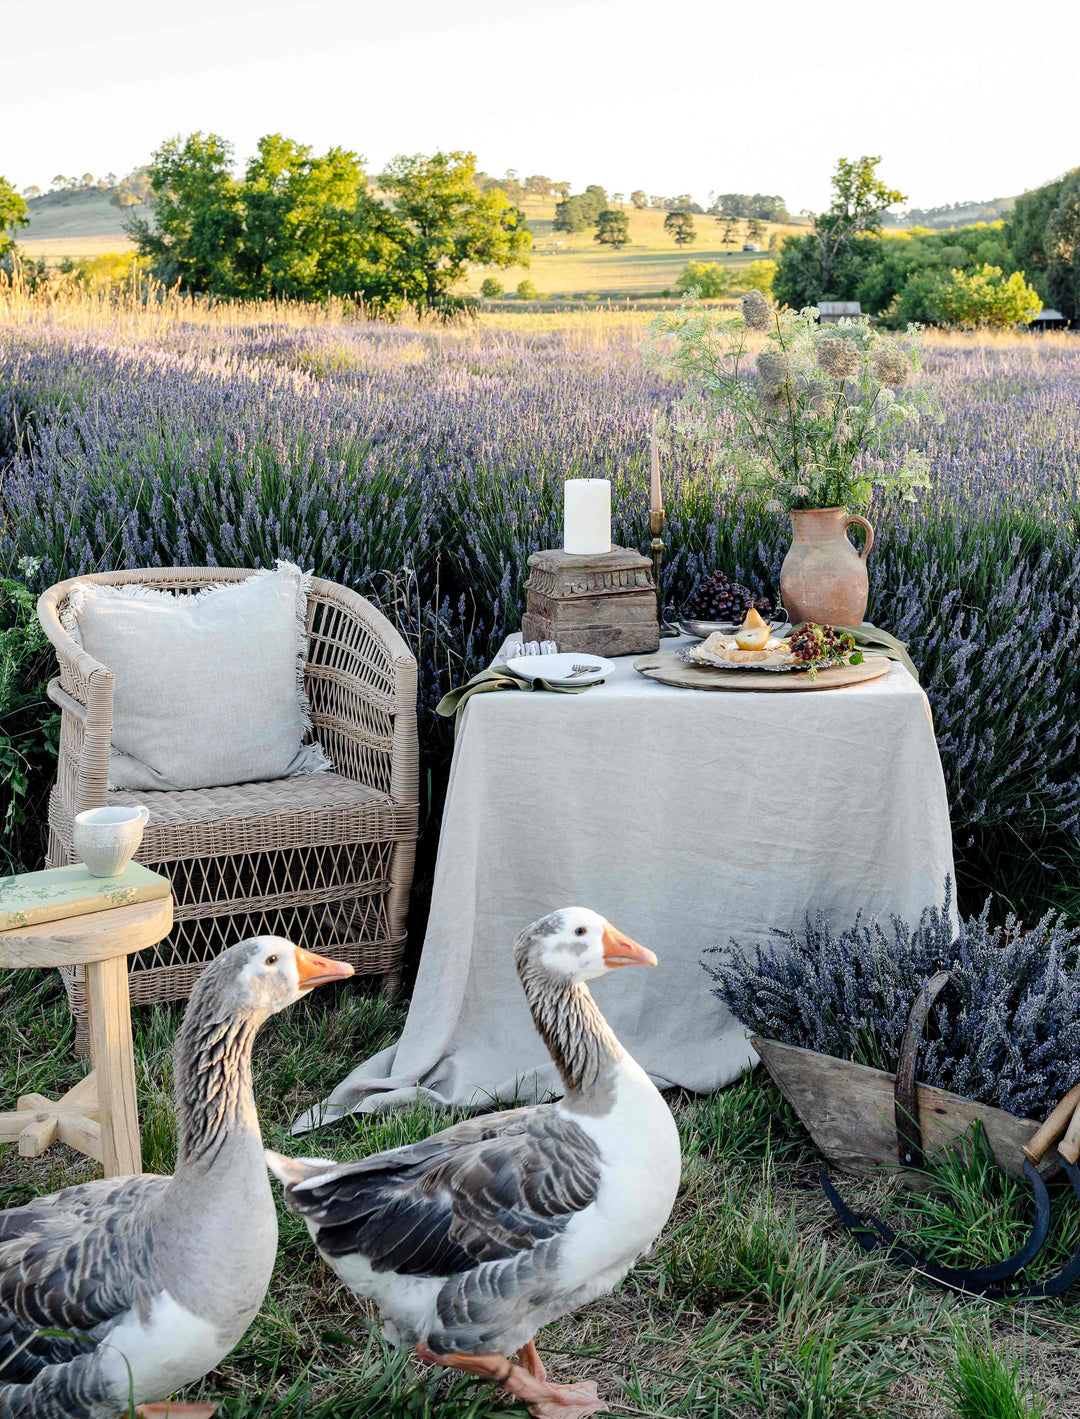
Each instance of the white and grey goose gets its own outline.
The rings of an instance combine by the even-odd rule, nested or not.
[[[274,1267],[278,1225],[251,1088],[251,1054],[255,1034],[264,1021],[322,983],[351,976],[353,967],[312,955],[280,937],[251,938],[223,952],[202,974],[192,993],[175,1046],[175,1095],[179,1140],[177,1167],[173,1177],[143,1175],[90,1182],[0,1213],[0,1414],[5,1419],[115,1419],[128,1415],[131,1396],[140,1414],[164,1413],[156,1402],[208,1373],[235,1347],[260,1308]],[[169,1414],[212,1415],[215,1406],[172,1404]]]
[[[355,1294],[376,1300],[390,1341],[416,1346],[421,1358],[499,1381],[539,1419],[590,1415],[603,1408],[592,1380],[564,1386],[548,1383],[533,1340],[538,1328],[613,1289],[659,1234],[673,1207],[680,1176],[679,1136],[671,1112],[645,1072],[623,1049],[604,1020],[585,982],[624,965],[656,965],[656,957],[590,910],[576,907],[556,911],[524,930],[516,942],[516,966],[537,1028],[559,1071],[566,1095],[558,1102],[485,1115],[455,1125],[423,1141],[345,1164],[268,1155],[271,1168],[284,1182],[287,1206],[305,1220],[321,1255]]]

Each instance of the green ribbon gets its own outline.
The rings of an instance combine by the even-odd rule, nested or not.
[[[851,636],[858,648],[870,650],[901,663],[919,684],[920,680],[919,673],[908,652],[907,645],[889,633],[868,623],[860,626],[834,626],[837,632]],[[793,630],[800,630],[806,622],[794,624]]]
[[[460,724],[460,715],[466,703],[473,695],[503,690],[524,691],[542,690],[564,694],[579,694],[592,687],[587,685],[573,687],[569,686],[554,685],[543,679],[528,680],[514,675],[501,665],[492,665],[477,674],[464,684],[449,691],[436,706],[436,713],[445,718],[455,717],[455,737]]]

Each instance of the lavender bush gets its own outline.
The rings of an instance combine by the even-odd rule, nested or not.
[[[1001,928],[990,924],[989,902],[978,917],[960,922],[958,935],[952,932],[948,890],[943,908],[928,908],[915,929],[893,917],[890,929],[861,917],[836,936],[823,917],[807,918],[802,932],[777,933],[777,946],[749,954],[737,947],[707,968],[714,981],[714,992],[753,1033],[826,1054],[894,1072],[911,1004],[924,982],[938,970],[952,968],[957,978],[931,1010],[917,1073],[922,1081],[1024,1117],[1044,1118],[1065,1092],[1080,1080],[1080,930],[1049,913],[1027,934],[1011,915]]]
[[[287,555],[378,600],[408,635],[421,661],[424,744],[436,782],[449,750],[448,735],[430,712],[448,684],[480,666],[520,617],[528,553],[560,539],[562,480],[569,474],[612,478],[615,540],[644,549],[647,543],[647,433],[654,408],[668,413],[680,390],[641,364],[642,331],[634,327],[443,331],[370,324],[226,327],[164,319],[154,334],[120,320],[83,333],[43,322],[0,325],[0,572],[17,576],[20,557],[40,558],[33,591],[69,574],[127,565],[180,563],[259,564]],[[1048,341],[1020,346],[930,346],[925,367],[944,418],[923,425],[894,451],[899,461],[914,447],[929,462],[931,486],[901,512],[881,501],[870,510],[879,532],[871,562],[871,617],[909,641],[933,707],[953,816],[962,902],[980,902],[990,886],[1029,918],[1054,900],[1072,906],[1070,866],[1080,859],[1080,729],[1071,707],[1080,697],[1080,550],[1077,538],[1080,471],[1080,352]],[[786,519],[735,497],[701,450],[672,445],[665,458],[665,499],[669,514],[665,599],[678,605],[702,576],[719,566],[758,593],[774,590],[789,534]]]

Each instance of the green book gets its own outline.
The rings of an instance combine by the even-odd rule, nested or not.
[[[0,877],[0,931],[64,919],[142,902],[166,898],[172,893],[170,880],[133,861],[118,875],[105,878],[93,876],[83,863],[43,871]]]

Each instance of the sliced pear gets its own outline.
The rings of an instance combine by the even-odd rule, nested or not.
[[[771,636],[768,625],[759,614],[756,608],[752,606],[748,612],[740,629],[736,634],[736,642],[739,649],[744,650],[763,650]]]

